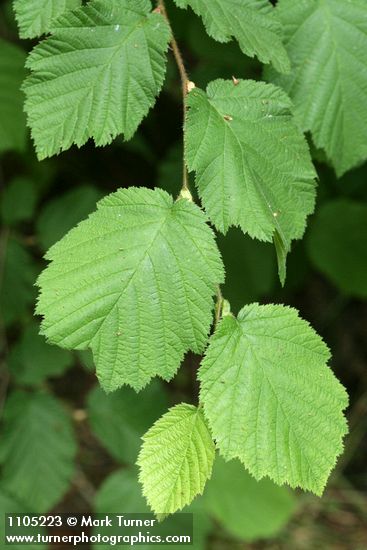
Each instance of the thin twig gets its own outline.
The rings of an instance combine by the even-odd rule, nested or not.
[[[173,35],[172,28],[170,22],[165,5],[164,0],[158,0],[158,10],[166,19],[171,30],[171,45],[174,56],[179,72],[181,80],[182,88],[182,93],[184,99],[189,91],[188,88],[189,80],[188,76],[183,59],[182,55],[179,48],[176,40]]]
[[[189,91],[190,81],[185,66],[182,55],[176,40],[173,34],[172,29],[165,5],[164,0],[158,0],[157,5],[157,9],[165,18],[171,30],[171,46],[172,50],[179,73],[181,81],[183,104],[183,111],[184,125],[185,123],[185,98]],[[183,180],[181,194],[184,192],[184,196],[192,201],[192,198],[189,185],[188,176],[185,160],[183,158]]]
[[[171,47],[180,76],[181,81],[183,105],[183,122],[185,126],[186,112],[186,95],[195,87],[194,83],[190,81],[183,59],[182,55],[176,40],[173,34],[172,28],[165,5],[165,0],[157,0],[157,11],[164,16],[171,30]],[[214,329],[217,326],[222,316],[223,306],[225,303],[229,305],[224,299],[222,295],[220,285],[217,286],[217,299],[215,307],[215,314]],[[183,159],[183,181],[180,196],[192,201],[192,195],[190,190],[188,174],[185,159]]]

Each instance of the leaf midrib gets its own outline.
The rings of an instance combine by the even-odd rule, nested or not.
[[[118,306],[123,294],[125,293],[141,266],[141,265],[149,255],[149,251],[152,247],[160,235],[164,226],[166,223],[170,215],[171,215],[172,207],[167,209],[167,212],[161,223],[158,227],[155,234],[152,239],[129,278],[119,292],[118,297],[115,302],[110,309],[109,313],[105,317],[92,338],[89,343],[89,347],[93,347],[91,345],[98,335],[102,329],[106,321],[117,306]],[[115,377],[116,361],[111,370],[110,381]]]
[[[248,162],[247,165],[248,170],[251,175],[251,183],[258,193],[262,198],[262,202],[265,203],[266,209],[270,214],[269,221],[273,227],[273,235],[276,229],[281,237],[283,244],[284,242],[288,250],[288,240],[285,236],[277,218],[274,216],[274,212],[270,206],[270,202],[264,189],[262,188],[267,186],[264,183],[263,187],[256,182],[256,177],[252,177],[253,169]],[[223,119],[223,115],[219,112],[217,108],[209,98],[206,98],[208,102],[215,111],[224,126],[225,130],[228,129],[238,144],[241,151],[242,169],[244,173],[244,181],[247,187],[248,184],[245,172],[243,168],[246,156],[242,143],[231,126],[232,125],[226,123]],[[257,219],[256,222],[266,236],[267,232],[261,226]],[[251,146],[245,145],[252,149]],[[248,197],[249,200],[249,193],[247,193]]]
[[[182,468],[187,456],[191,443],[193,439],[193,435],[200,415],[200,409],[195,409],[197,410],[189,412],[194,416],[191,420],[192,426],[189,434],[187,437],[187,445],[184,453],[183,454],[182,459],[178,468],[177,469],[177,473],[174,482],[172,483],[172,487],[165,504],[165,508],[168,505],[174,492],[176,487],[177,481],[181,475]],[[187,416],[183,420],[187,421]],[[180,498],[180,502],[182,503],[182,498]],[[169,510],[165,510],[165,512],[169,512]]]

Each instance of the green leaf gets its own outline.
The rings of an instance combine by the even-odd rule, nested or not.
[[[66,11],[81,6],[81,0],[14,0],[14,9],[16,18],[19,28],[19,33],[21,38],[34,38],[48,32],[54,20]]]
[[[150,13],[151,5],[150,0],[95,0],[84,7],[60,16],[53,26],[52,35],[35,48],[28,58],[27,66],[33,73],[26,81],[24,87],[27,97],[25,106],[39,160],[68,149],[74,143],[80,147],[91,137],[98,146],[109,144],[118,134],[124,134],[125,139],[131,138],[141,121],[154,103],[163,83],[166,63],[165,55],[170,37],[169,26],[160,13]]]
[[[240,81],[237,85],[230,81],[217,80],[209,84],[206,93],[197,88],[190,92],[187,101],[189,109],[186,124],[186,159],[190,170],[196,170],[196,183],[206,211],[218,230],[225,233],[231,225],[238,225],[253,238],[271,242],[276,233],[288,252],[291,240],[302,237],[305,228],[306,218],[314,209],[315,191],[315,173],[305,139],[292,118],[289,99],[281,90],[271,85],[253,81]]]
[[[277,534],[286,524],[295,508],[295,501],[293,496],[286,488],[277,486],[268,479],[257,481],[247,473],[242,464],[236,460],[225,462],[219,455],[215,460],[212,477],[207,485],[204,495],[206,507],[216,520],[221,523],[228,533],[245,541],[251,541],[261,538],[270,538]]]
[[[25,52],[16,46],[0,39],[0,153],[9,150],[23,151],[25,149],[27,132],[26,131],[26,122],[23,110],[24,96],[21,90],[21,86],[26,74],[24,67],[26,58]]]
[[[0,278],[0,308],[3,320],[7,326],[25,315],[29,306],[33,305],[35,294],[34,285],[37,274],[37,270],[32,257],[27,248],[23,247],[15,238],[9,238],[6,243],[4,239],[0,244],[0,262],[3,262],[3,272]]]
[[[350,0],[346,3],[335,0],[305,0],[298,2],[291,0],[280,0],[276,12],[285,30],[285,44],[291,60],[292,73],[285,77],[269,71],[266,76],[289,93],[295,105],[295,112],[304,131],[311,131],[316,147],[324,149],[339,175],[367,159],[367,143],[366,139],[367,127],[367,61],[365,53],[367,49],[367,3],[363,0]]]
[[[46,203],[37,220],[37,239],[42,249],[45,251],[56,242],[64,236],[67,232],[95,209],[95,204],[102,196],[101,191],[90,185],[80,185],[74,189]]]
[[[168,405],[168,399],[163,387],[158,381],[154,381],[138,395],[132,389],[125,387],[107,396],[99,386],[94,387],[88,397],[88,412],[89,422],[93,432],[115,459],[120,462],[135,463],[141,443],[141,437],[148,428],[164,413]]]
[[[215,448],[201,409],[182,403],[172,408],[154,424],[150,430],[143,436],[143,444],[137,461],[140,468],[140,480],[143,486],[143,493],[147,499],[149,505],[156,514],[169,514],[181,509],[192,501],[198,494],[202,494],[207,480],[211,475],[212,465],[214,460]]]
[[[330,356],[328,348],[307,322],[298,317],[297,311],[286,306],[252,304],[243,308],[236,319],[230,315],[222,320],[212,338],[199,372],[201,387],[201,399],[207,419],[222,456],[227,460],[238,457],[257,480],[267,476],[279,484],[287,483],[292,487],[300,487],[321,495],[331,470],[343,449],[342,439],[347,431],[346,421],[342,413],[348,402],[346,392],[326,364]]]
[[[46,343],[43,337],[39,335],[39,328],[38,324],[33,322],[24,330],[19,341],[12,348],[9,355],[9,368],[18,383],[28,385],[37,385],[41,383],[49,377],[54,377],[62,375],[73,363],[73,357],[70,352],[50,345]]]
[[[50,341],[66,348],[92,349],[100,382],[108,392],[127,383],[139,391],[156,375],[166,380],[172,379],[186,351],[191,350],[199,354],[204,349],[212,319],[213,299],[217,286],[223,279],[223,268],[211,229],[206,225],[204,215],[198,207],[183,199],[176,202],[166,193],[158,189],[130,188],[120,190],[99,202],[97,211],[71,231],[49,251],[46,257],[51,263],[37,281],[41,289],[36,312],[44,316],[42,330]]]
[[[251,57],[257,56],[264,63],[272,63],[276,69],[282,72],[288,72],[290,68],[288,56],[282,42],[282,27],[276,19],[272,5],[266,0],[175,0],[176,4],[182,8],[191,7],[196,14],[202,17],[204,24],[209,35],[220,42],[229,42],[233,37],[237,40],[242,51]]]
[[[13,498],[4,491],[0,485],[0,533],[6,533],[6,521],[5,514],[19,514],[34,513],[33,507],[27,507]],[[40,527],[32,528],[30,525],[27,529],[27,535],[36,535],[39,533],[42,535],[46,535],[44,529]],[[45,545],[40,543],[38,544],[33,544],[27,543],[27,550],[39,550],[46,549]],[[24,543],[17,544],[13,543],[11,546],[13,550],[24,550]],[[2,547],[5,548],[6,544]]]
[[[41,513],[49,511],[60,499],[66,491],[74,473],[74,464],[73,459],[76,452],[76,444],[69,416],[59,402],[51,396],[39,393],[31,394],[18,391],[7,400],[4,413],[4,425],[1,436],[2,487],[27,506],[32,508],[32,512]]]
[[[367,298],[367,259],[366,255],[367,245],[367,205],[346,199],[337,199],[326,204],[319,209],[313,222],[306,242],[309,255],[315,267],[324,274],[342,291],[349,295],[363,298]]]
[[[27,221],[31,219],[34,213],[37,199],[37,190],[33,180],[24,177],[20,177],[11,181],[8,186],[4,189],[1,199],[1,217],[4,223],[5,224],[10,226],[15,225],[20,222]]]

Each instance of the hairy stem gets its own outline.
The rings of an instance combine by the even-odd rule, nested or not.
[[[172,29],[165,5],[165,0],[157,0],[158,11],[166,18],[171,30],[171,46],[172,50],[179,73],[181,81],[183,104],[183,121],[185,124],[185,100],[186,96],[189,91],[189,85],[191,84],[185,66],[182,55],[176,40],[173,34]],[[181,194],[186,198],[192,200],[188,179],[188,174],[185,162],[183,158],[183,180]]]
[[[180,76],[182,89],[183,111],[183,122],[185,125],[186,108],[185,99],[190,90],[195,87],[194,83],[190,81],[183,59],[182,55],[176,40],[173,34],[172,27],[167,12],[165,4],[165,0],[157,0],[157,11],[165,17],[171,30],[171,47]],[[214,327],[215,329],[222,316],[223,310],[223,306],[229,303],[223,298],[220,287],[218,284],[217,293],[217,299],[215,307],[215,314]],[[183,157],[183,181],[180,196],[192,201],[193,200],[189,185],[187,166]]]
[[[188,86],[189,80],[187,72],[184,64],[182,55],[173,34],[171,25],[168,16],[164,0],[158,0],[158,9],[161,14],[165,17],[171,29],[171,45],[174,56],[180,76],[181,80],[183,97],[185,97],[188,92]]]

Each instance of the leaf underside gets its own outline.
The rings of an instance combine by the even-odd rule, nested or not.
[[[342,439],[346,431],[346,421],[342,413],[347,405],[347,394],[326,364],[329,358],[329,350],[322,340],[306,322],[299,318],[295,310],[285,306],[252,304],[243,308],[237,318],[230,316],[223,319],[212,337],[199,372],[201,387],[200,394],[206,416],[219,449],[225,459],[239,458],[256,480],[268,476],[279,484],[287,483],[292,487],[299,487],[321,495],[329,474],[342,450]]]
[[[156,422],[143,438],[143,443],[138,460],[140,471],[139,478],[143,486],[143,493],[153,511],[157,514],[167,515],[181,509],[192,501],[195,496],[202,493],[206,482],[210,477],[215,454],[215,447],[201,410],[191,405],[179,404],[171,409]]]
[[[304,136],[297,127],[292,117],[290,100],[280,89],[268,84],[252,81],[241,81],[236,84],[231,81],[217,80],[210,83],[206,93],[196,88],[188,95],[187,104],[189,108],[186,121],[185,148],[188,168],[196,172],[196,184],[207,214],[218,230],[225,233],[231,225],[237,225],[252,237],[265,241],[270,241],[275,238],[282,244],[283,253],[279,255],[281,280],[285,275],[285,259],[292,239],[300,238],[303,234],[307,216],[314,210],[315,192],[315,172]]]
[[[48,340],[65,348],[92,349],[97,367],[97,374],[103,387],[109,392],[127,383],[139,391],[156,374],[167,381],[174,376],[186,351],[190,350],[199,353],[203,352],[212,320],[213,300],[217,285],[223,281],[223,267],[213,233],[206,223],[205,216],[197,206],[183,199],[175,202],[167,193],[158,189],[131,188],[120,190],[99,202],[97,210],[50,249],[46,257],[51,262],[39,278],[40,294],[36,312],[44,317],[42,329]]]
[[[277,16],[284,27],[285,45],[291,60],[292,72],[288,75],[280,75],[272,71],[266,72],[266,77],[289,93],[295,105],[295,112],[304,131],[311,131],[316,146],[324,150],[335,168],[338,176],[367,159],[367,109],[367,5],[365,0],[351,0],[344,2],[337,0],[304,0],[297,2],[290,0],[280,0],[276,10]]]
[[[161,89],[165,74],[167,49],[170,36],[169,25],[160,13],[150,13],[151,7],[149,0],[94,0],[84,7],[61,15],[53,25],[52,36],[46,39],[31,52],[27,62],[31,75],[24,83],[26,98],[25,108],[39,160],[68,149],[74,143],[80,147],[91,137],[97,146],[109,144],[118,134],[123,134],[126,139],[130,139],[154,102]]]
[[[276,69],[282,72],[288,72],[290,68],[288,56],[282,42],[282,27],[276,19],[273,6],[266,0],[209,0],[175,0],[176,4],[182,8],[191,7],[196,14],[202,17],[207,32],[211,37],[220,42],[229,42],[233,37],[237,40],[242,51],[250,57],[257,56],[262,63],[272,63]]]

